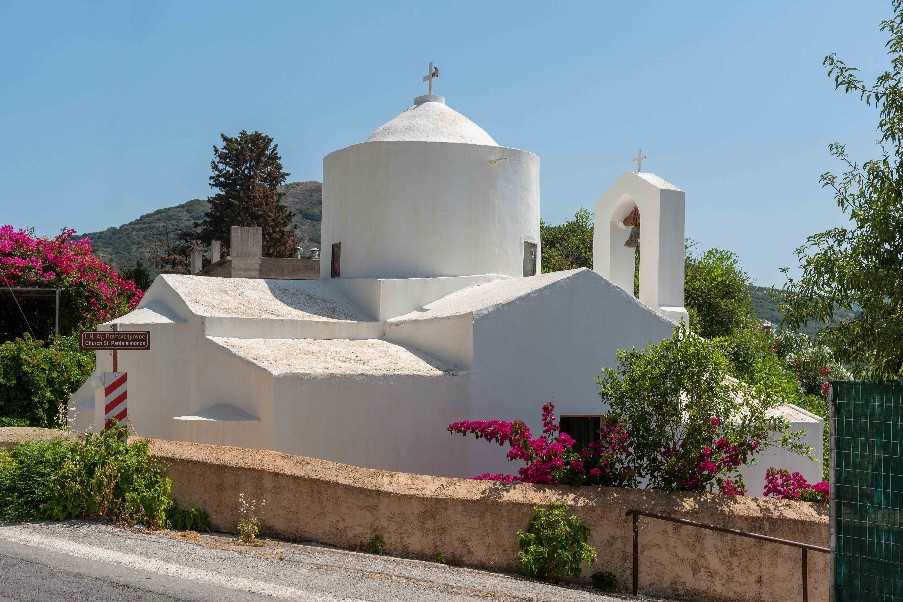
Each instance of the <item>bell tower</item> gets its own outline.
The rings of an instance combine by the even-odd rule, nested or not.
[[[684,307],[685,229],[685,193],[667,181],[649,172],[624,173],[596,204],[593,249],[593,270],[631,294],[634,290],[634,278],[636,249],[640,249],[639,282],[639,301],[676,321],[686,321],[688,316]]]

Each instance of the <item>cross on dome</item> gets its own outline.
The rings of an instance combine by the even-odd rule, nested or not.
[[[432,96],[432,80],[439,78],[439,70],[438,66],[434,66],[432,62],[430,62],[427,74],[423,76],[422,81],[428,83],[428,95]]]

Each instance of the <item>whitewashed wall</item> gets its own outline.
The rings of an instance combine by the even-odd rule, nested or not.
[[[400,278],[494,274],[523,276],[523,241],[539,243],[539,158],[532,153],[506,148],[449,142],[367,142],[336,151],[324,158],[324,195],[321,241],[321,277],[330,277],[332,243],[341,241],[341,276],[345,278]]]

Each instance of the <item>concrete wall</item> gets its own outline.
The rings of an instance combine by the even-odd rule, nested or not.
[[[420,308],[444,296],[473,285],[491,282],[506,277],[494,274],[469,276],[426,278],[394,279],[344,278],[334,279],[333,284],[342,294],[375,319],[384,320],[399,316]]]
[[[385,142],[361,143],[330,154],[324,160],[324,192],[321,251],[321,277],[330,277],[332,243],[342,242],[341,276],[353,278],[398,278],[492,274],[523,276],[524,240],[539,244],[539,158],[532,153],[499,147],[431,142]]]
[[[469,475],[474,467],[463,465],[461,461],[472,442],[446,432],[447,426],[466,411],[467,377],[463,375],[421,376],[332,376],[328,379],[286,375],[275,379],[273,413],[276,417],[273,440],[277,449],[362,466],[443,475]]]
[[[183,505],[198,505],[208,510],[214,529],[234,532],[238,517],[238,493],[268,501],[261,515],[265,531],[284,537],[316,541],[347,548],[361,548],[375,533],[383,536],[388,554],[430,559],[441,551],[450,563],[502,571],[516,571],[517,530],[525,528],[535,505],[567,503],[591,528],[590,543],[599,551],[599,558],[583,577],[600,570],[614,572],[622,591],[630,587],[632,535],[628,509],[640,509],[823,546],[828,544],[827,509],[800,502],[701,495],[670,495],[658,492],[590,487],[576,488],[504,484],[371,470],[279,453],[157,440],[151,442],[153,453],[168,464],[176,499]],[[799,549],[648,519],[640,519],[640,591],[648,594],[710,602],[783,602],[802,599]],[[827,554],[809,553],[809,601],[828,601],[829,565]]]
[[[319,261],[306,258],[277,258],[263,257],[261,258],[242,258],[230,260],[224,260],[211,264],[202,271],[202,275],[221,277],[235,277],[277,279],[318,279],[320,270]],[[236,271],[233,266],[236,260],[243,271]]]

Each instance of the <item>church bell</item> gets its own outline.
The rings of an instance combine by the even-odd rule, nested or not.
[[[635,225],[631,227],[630,233],[627,239],[624,244],[625,247],[632,248],[638,248],[640,243],[640,229],[639,225]]]

